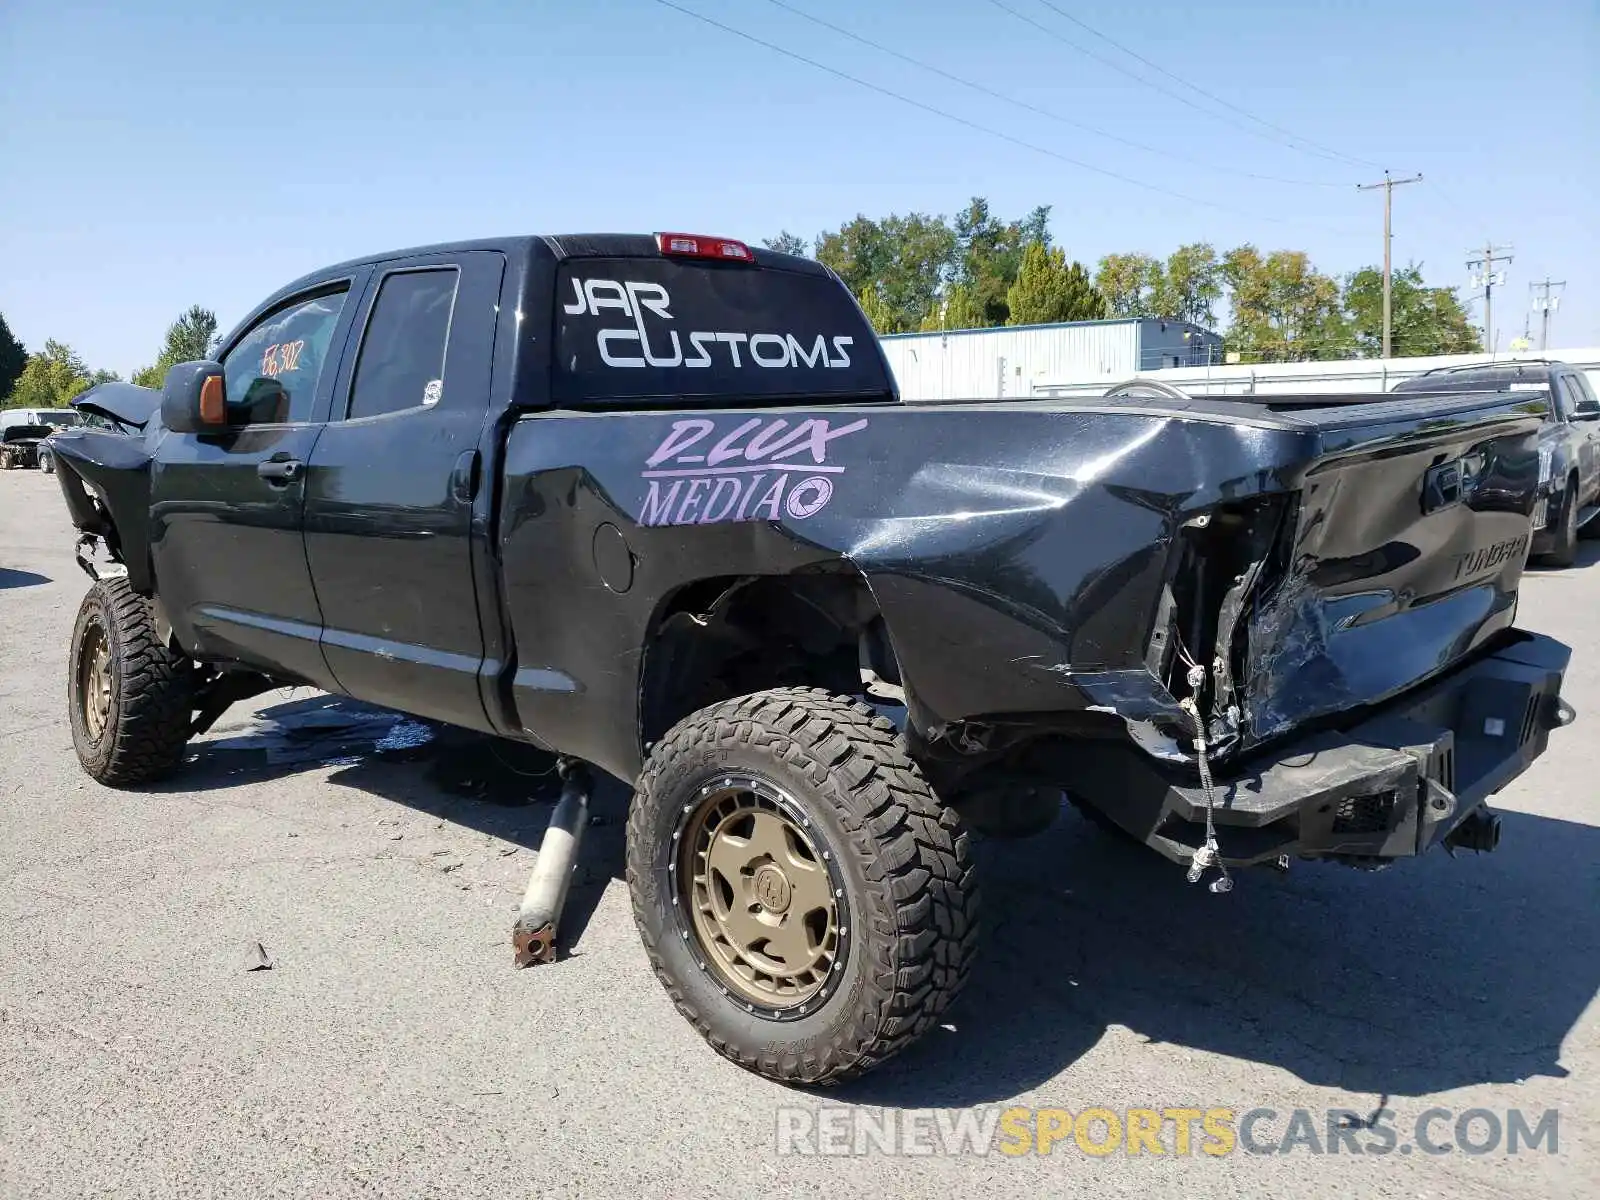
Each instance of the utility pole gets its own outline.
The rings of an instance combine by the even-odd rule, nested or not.
[[[1492,355],[1495,351],[1492,320],[1492,289],[1497,283],[1503,285],[1506,280],[1505,272],[1495,272],[1494,264],[1498,262],[1510,263],[1513,259],[1511,252],[1514,248],[1508,245],[1498,247],[1487,241],[1480,256],[1469,258],[1466,264],[1472,271],[1481,268],[1481,275],[1474,275],[1471,279],[1471,287],[1482,286],[1484,290],[1485,312],[1485,350]],[[1478,251],[1472,250],[1468,254],[1477,255]]]
[[[1565,288],[1566,281],[1553,281],[1547,276],[1544,281],[1530,284],[1530,292],[1542,292],[1541,296],[1532,302],[1531,308],[1542,313],[1540,351],[1548,351],[1548,331],[1551,312],[1559,307],[1560,298],[1559,294],[1552,296],[1552,288]]]
[[[1374,190],[1381,187],[1384,191],[1384,231],[1382,329],[1382,356],[1386,359],[1391,358],[1391,264],[1392,234],[1391,230],[1392,192],[1394,187],[1422,181],[1423,177],[1420,173],[1409,179],[1393,180],[1386,169],[1384,182],[1357,186],[1359,190]]]

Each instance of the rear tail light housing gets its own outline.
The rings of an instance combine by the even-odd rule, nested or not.
[[[681,233],[657,233],[655,237],[658,249],[663,255],[737,262],[754,263],[754,253],[747,244],[733,239]]]

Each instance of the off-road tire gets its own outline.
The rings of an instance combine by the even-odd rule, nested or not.
[[[965,832],[955,811],[943,806],[907,752],[894,724],[860,703],[817,689],[784,687],[718,703],[683,719],[652,751],[642,774],[627,825],[627,874],[634,914],[652,966],[680,1013],[725,1057],[763,1076],[790,1084],[833,1084],[860,1074],[909,1046],[939,1019],[968,977],[976,945],[978,895]],[[704,788],[731,772],[759,778],[783,790],[803,810],[819,848],[827,851],[846,892],[839,909],[849,942],[840,966],[828,978],[828,990],[807,1015],[778,1021],[750,1011],[723,988],[677,898],[674,834]]]
[[[195,687],[195,668],[191,661],[168,648],[157,634],[149,600],[133,591],[123,577],[97,581],[85,596],[78,613],[69,656],[68,705],[75,750],[83,769],[99,783],[121,787],[158,780],[177,768],[190,735]],[[110,701],[102,728],[95,734],[85,713],[84,653],[102,635],[109,651]]]
[[[1551,567],[1564,568],[1574,565],[1577,555],[1579,495],[1578,483],[1575,476],[1569,479],[1562,495],[1558,529],[1551,549],[1541,556],[1542,563]]]

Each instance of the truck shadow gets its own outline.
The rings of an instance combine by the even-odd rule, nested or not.
[[[983,846],[987,948],[949,1029],[936,1029],[921,1050],[846,1089],[853,1101],[921,1106],[959,1106],[1005,1099],[1045,1082],[1119,1025],[1146,1043],[1168,1043],[1283,1068],[1310,1084],[1378,1095],[1424,1095],[1458,1087],[1568,1074],[1559,1062],[1563,1042],[1600,989],[1600,933],[1594,920],[1600,828],[1518,812],[1504,812],[1502,847],[1491,856],[1432,854],[1376,875],[1330,864],[1296,863],[1287,876],[1261,870],[1237,875],[1235,891],[1221,897],[1186,884],[1181,870],[1142,849],[1114,841],[1071,812],[1033,842]]]
[[[1433,854],[1377,874],[1315,863],[1238,875],[1234,892],[1219,896],[1185,883],[1182,870],[1146,851],[1114,841],[1066,809],[1052,829],[1026,842],[983,842],[977,850],[985,888],[983,949],[966,993],[920,1046],[833,1095],[861,1103],[950,1108],[1007,1100],[1056,1078],[1117,1026],[1149,1044],[1169,1043],[1281,1068],[1314,1085],[1388,1096],[1423,1095],[1459,1087],[1567,1074],[1559,1062],[1563,1042],[1600,988],[1600,924],[1595,923],[1600,828],[1521,812],[1503,812],[1503,844],[1492,856]],[[535,850],[559,788],[551,755],[314,693],[307,698],[264,705],[248,720],[195,745],[195,762],[167,788],[195,791],[335,765],[330,782],[359,789],[441,819]],[[585,930],[605,888],[622,877],[627,787],[609,780],[597,786],[577,876],[562,923],[563,943],[581,956]]]
[[[0,567],[0,591],[12,589],[17,589],[51,583],[50,578],[35,572],[4,567]]]

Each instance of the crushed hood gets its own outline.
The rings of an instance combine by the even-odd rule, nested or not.
[[[71,406],[83,413],[103,416],[118,422],[140,428],[144,427],[159,407],[162,396],[158,390],[120,381],[115,381],[95,385],[70,401]]]

